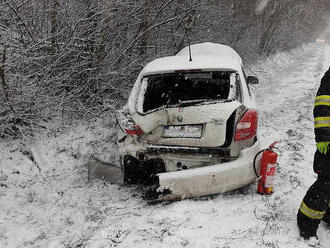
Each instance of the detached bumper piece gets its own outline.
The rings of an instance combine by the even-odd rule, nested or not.
[[[185,147],[163,146],[153,145],[147,147],[147,154],[196,154],[211,155],[226,156],[230,156],[230,149],[222,148],[209,148],[189,147]]]
[[[160,199],[166,201],[179,200],[187,198],[192,198],[222,193],[232,190],[240,188],[253,182],[256,178],[253,168],[253,158],[260,149],[260,143],[256,142],[251,148],[243,149],[238,159],[230,162],[219,164],[193,169],[178,171],[157,174],[159,181],[159,186],[157,189]],[[258,167],[260,167],[260,158],[257,162]]]

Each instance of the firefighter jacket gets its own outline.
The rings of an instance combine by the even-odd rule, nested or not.
[[[330,68],[325,74],[321,80],[321,83],[316,96],[313,114],[314,114],[314,126],[315,136],[316,142],[330,142]]]

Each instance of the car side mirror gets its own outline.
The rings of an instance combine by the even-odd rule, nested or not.
[[[258,84],[259,83],[259,79],[257,77],[253,76],[248,76],[247,79],[247,83],[250,84]]]

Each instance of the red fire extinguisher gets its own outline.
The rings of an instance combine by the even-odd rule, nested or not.
[[[270,195],[274,192],[274,184],[273,186],[276,171],[278,154],[274,151],[275,146],[277,142],[273,142],[269,147],[269,148],[264,149],[257,153],[254,159],[254,170],[256,174],[259,179],[258,182],[258,186],[257,193],[261,194]],[[257,156],[261,153],[262,153],[260,169],[260,175],[258,175],[255,164]]]

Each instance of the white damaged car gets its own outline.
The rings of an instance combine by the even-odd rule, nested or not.
[[[137,183],[143,180],[151,180],[158,185],[157,191],[162,199],[181,199],[216,194],[239,188],[253,182],[256,178],[253,167],[253,161],[256,154],[260,149],[258,138],[258,115],[254,96],[249,88],[249,84],[258,84],[258,79],[252,76],[246,77],[240,56],[231,48],[227,46],[213,43],[201,43],[182,49],[177,55],[157,59],[147,64],[139,75],[132,90],[127,103],[121,110],[117,111],[117,143],[119,147],[120,162],[124,175],[124,183]]]

